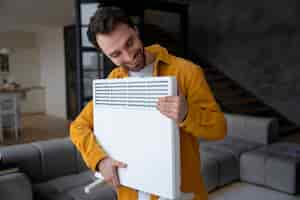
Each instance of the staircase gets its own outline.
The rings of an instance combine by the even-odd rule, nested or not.
[[[286,136],[295,132],[300,132],[300,127],[297,126],[292,122],[287,119],[271,107],[267,105],[254,95],[246,89],[241,87],[240,84],[226,76],[226,75],[215,67],[207,65],[201,65],[205,73],[206,79],[210,86],[217,101],[221,107],[224,112],[234,113],[241,114],[246,114],[255,116],[274,117],[278,119],[279,123],[279,132],[280,136]]]
[[[189,52],[188,59],[201,66],[205,72],[205,76],[210,86],[217,101],[221,107],[223,112],[242,114],[265,117],[273,117],[278,119],[279,123],[279,130],[280,136],[286,136],[296,132],[300,133],[300,127],[297,127],[294,123],[290,121],[270,106],[261,101],[260,99],[244,88],[240,86],[240,84],[235,81],[231,79],[216,67],[209,65],[206,59],[203,59],[196,55]],[[144,43],[146,46],[154,43],[158,43],[167,48],[169,52],[178,56],[185,55],[182,51],[181,43],[174,38],[169,32],[163,30],[156,25],[150,24],[145,24],[144,29],[144,35],[146,39]]]

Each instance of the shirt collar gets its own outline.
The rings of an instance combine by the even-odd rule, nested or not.
[[[170,64],[170,60],[168,52],[166,48],[164,48],[157,44],[156,44],[149,46],[145,48],[146,50],[147,51],[154,54],[156,56],[155,61],[157,63],[161,61],[162,62],[168,64]]]

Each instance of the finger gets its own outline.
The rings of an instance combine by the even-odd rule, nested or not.
[[[112,181],[114,186],[117,187],[120,185],[119,180],[117,173],[117,170],[114,170],[113,174],[113,178]]]
[[[116,160],[114,160],[112,164],[114,166],[122,168],[126,168],[127,166],[128,165],[124,163]]]
[[[163,111],[166,112],[173,112],[179,110],[179,104],[178,102],[174,102],[170,103],[171,102],[167,103],[160,103],[157,105],[158,109]]]
[[[176,98],[178,96],[163,96],[165,97],[161,97],[157,100],[160,100],[158,101],[162,103],[163,102],[173,102]]]
[[[171,110],[169,106],[163,105],[158,105],[157,107],[159,111],[163,114],[166,114],[171,112]]]
[[[114,187],[118,187],[119,185],[119,183],[116,177],[115,176],[112,180],[112,184]]]
[[[169,118],[177,121],[178,119],[178,115],[176,111],[164,108],[158,106],[158,111],[159,109],[160,113],[168,117]]]
[[[157,104],[163,105],[174,104],[179,104],[180,102],[180,98],[175,96],[173,96],[169,98],[168,96],[168,100],[165,100],[165,98],[161,100],[158,100]]]
[[[106,183],[111,186],[114,187],[114,184],[112,180],[111,181],[107,181]]]
[[[167,112],[163,113],[165,116],[173,120],[177,121],[176,115],[175,115],[171,112]]]
[[[108,184],[112,186],[113,186],[113,181],[112,177],[105,179],[104,181]]]

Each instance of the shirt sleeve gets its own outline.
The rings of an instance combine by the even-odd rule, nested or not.
[[[82,111],[77,117],[71,124],[70,129],[70,137],[72,141],[80,152],[84,160],[89,168],[95,171],[97,170],[97,164],[103,159],[107,156],[107,155],[100,145],[97,141],[95,136],[93,132],[93,103],[91,100],[85,107]]]
[[[91,100],[85,107],[82,111],[77,117],[71,124],[70,129],[70,137],[72,141],[77,148],[80,152],[85,162],[89,168],[95,171],[97,170],[97,166],[99,162],[108,156],[102,147],[98,142],[94,134],[93,129],[94,128],[93,123],[93,103]],[[118,70],[114,70],[109,74],[108,79],[118,78]]]
[[[188,111],[187,115],[185,119],[179,126],[183,131],[193,135],[194,136],[209,140],[213,140],[222,139],[226,136],[227,130],[226,119],[225,121],[224,113],[220,110],[219,106],[216,102],[208,85],[205,79],[204,74],[201,68],[195,65],[188,73],[186,79],[184,88],[188,106]]]

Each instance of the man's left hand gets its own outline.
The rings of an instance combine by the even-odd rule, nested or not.
[[[185,118],[188,111],[188,108],[186,100],[184,96],[183,97],[179,91],[179,96],[172,96],[160,97],[157,104],[157,107],[160,112],[166,116],[174,120],[178,123],[181,123]]]

